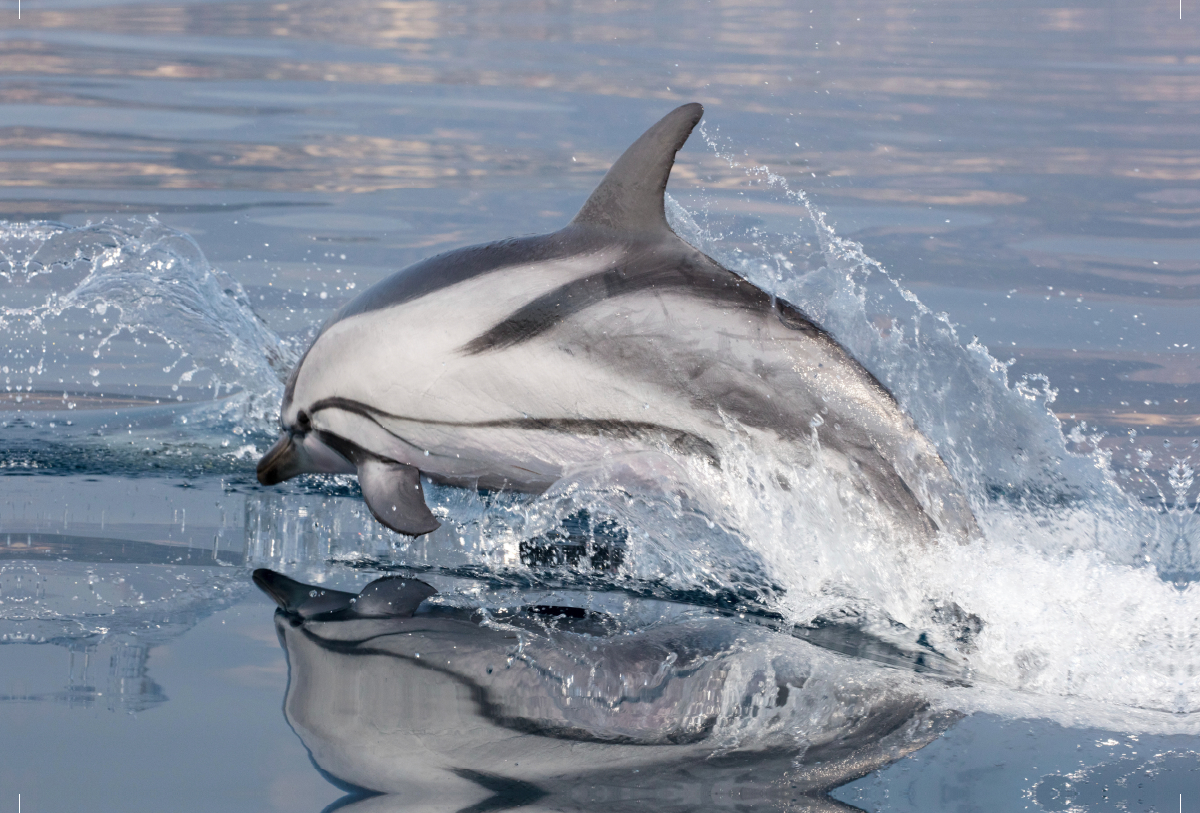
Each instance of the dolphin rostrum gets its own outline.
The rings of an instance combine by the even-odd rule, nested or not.
[[[306,472],[357,473],[364,498],[377,520],[398,532],[420,536],[440,526],[424,500],[420,474],[446,484],[540,493],[572,471],[620,455],[655,452],[697,458],[718,467],[735,446],[751,438],[756,448],[790,465],[812,466],[818,443],[823,463],[923,539],[941,530],[962,541],[976,529],[970,506],[936,450],[882,384],[798,308],[763,291],[682,240],[669,228],[664,211],[664,191],[675,157],[704,112],[698,103],[676,108],[648,130],[619,158],[573,220],[558,232],[453,250],[403,269],[363,292],[329,320],[288,379],[281,409],[282,438],[258,463],[257,478],[267,486]]]

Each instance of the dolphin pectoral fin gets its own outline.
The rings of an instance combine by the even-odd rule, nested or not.
[[[354,615],[365,617],[395,617],[402,618],[411,617],[426,598],[436,594],[437,590],[425,582],[410,577],[396,576],[389,576],[370,583],[359,594],[354,605]]]
[[[420,473],[416,468],[398,463],[369,458],[358,463],[358,476],[364,499],[376,519],[393,530],[412,536],[419,536],[436,530],[441,525],[426,505],[420,480]]]
[[[295,443],[294,436],[286,433],[260,460],[257,466],[256,473],[258,481],[263,485],[268,486],[277,484],[304,472],[302,452]]]

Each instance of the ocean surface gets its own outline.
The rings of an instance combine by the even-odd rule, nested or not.
[[[270,1],[5,0],[0,15],[0,812],[68,811],[579,810],[1183,811],[1200,808],[1200,350],[1200,5],[1163,3],[834,2],[467,0]],[[325,319],[367,286],[422,258],[463,245],[556,230],[569,220],[625,146],[672,108],[694,100],[707,110],[671,174],[667,216],[679,235],[820,323],[896,395],[966,490],[982,531],[970,544],[899,545],[863,515],[829,512],[819,464],[786,490],[747,453],[704,484],[725,508],[719,516],[669,498],[577,482],[535,498],[425,484],[442,529],[413,541],[373,520],[352,477],[307,476],[264,489],[253,467],[275,438],[283,380]],[[437,590],[418,618],[363,632],[345,622],[288,620],[250,579],[253,568],[273,568],[319,590],[356,592],[379,577],[418,578]]]

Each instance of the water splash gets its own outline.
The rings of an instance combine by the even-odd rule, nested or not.
[[[46,455],[37,445],[116,435],[135,441],[137,453],[197,445],[230,448],[230,439],[268,433],[280,399],[281,380],[297,357],[294,347],[273,333],[253,311],[239,283],[210,265],[193,238],[150,219],[75,227],[51,222],[0,223],[0,373],[3,383],[0,406],[9,443],[33,442],[29,453],[34,461]],[[227,454],[234,454],[246,444],[237,442]]]
[[[889,619],[920,631],[941,650],[965,657],[978,684],[1018,689],[1045,699],[1037,713],[1063,712],[1060,698],[1189,714],[1199,711],[1196,627],[1200,617],[1200,591],[1193,582],[1200,529],[1188,501],[1194,482],[1190,461],[1179,457],[1165,474],[1169,489],[1152,505],[1120,487],[1099,434],[1066,436],[1050,407],[1057,395],[1044,375],[1010,380],[1009,363],[994,358],[976,339],[963,339],[947,315],[934,313],[856,243],[837,236],[810,200],[764,166],[744,169],[754,193],[795,208],[794,231],[778,234],[759,228],[722,230],[721,218],[703,209],[695,215],[668,200],[668,219],[680,235],[734,270],[809,313],[885,384],[930,438],[968,493],[985,537],[972,544],[898,549],[886,536],[848,516],[820,529],[821,513],[795,508],[796,497],[774,491],[765,472],[756,472],[752,456],[724,485],[741,505],[746,544],[759,553],[787,594],[782,605],[797,622],[840,610]],[[940,609],[950,607],[982,621],[980,632],[964,642]],[[724,155],[714,139],[704,134],[714,152]]]

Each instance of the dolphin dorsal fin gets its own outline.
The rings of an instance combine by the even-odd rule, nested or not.
[[[676,108],[648,130],[623,153],[585,203],[571,223],[578,225],[597,225],[615,229],[639,232],[663,230],[670,231],[664,212],[664,192],[676,155],[703,114],[703,107],[696,102]]]

